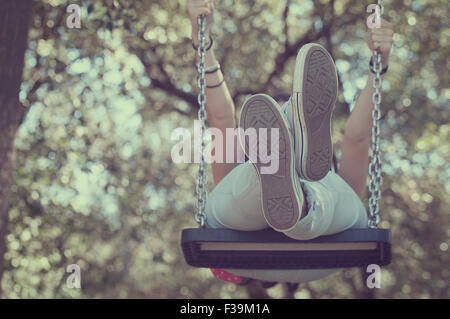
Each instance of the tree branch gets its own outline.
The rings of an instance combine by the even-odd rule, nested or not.
[[[170,76],[164,68],[161,60],[154,63],[149,63],[145,57],[145,50],[150,50],[156,55],[154,48],[129,48],[139,59],[144,66],[146,74],[149,78],[151,82],[151,86],[159,89],[171,96],[175,96],[189,104],[192,110],[187,112],[174,107],[169,110],[171,110],[187,116],[191,116],[195,114],[195,110],[197,107],[197,99],[196,95],[186,92],[176,87],[171,81]],[[152,76],[152,70],[157,66],[159,73],[163,75],[163,80]],[[144,41],[143,32],[141,32],[138,36]]]

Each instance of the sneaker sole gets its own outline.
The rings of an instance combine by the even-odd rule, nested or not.
[[[303,192],[298,189],[298,183],[295,171],[295,163],[293,153],[293,145],[291,136],[288,130],[288,123],[280,111],[278,104],[270,96],[263,94],[258,94],[252,96],[244,103],[240,119],[240,128],[246,130],[249,128],[256,128],[258,145],[251,145],[252,149],[249,149],[249,142],[241,135],[240,140],[246,155],[251,159],[257,158],[257,161],[252,161],[258,173],[260,180],[262,199],[262,204],[264,216],[269,226],[278,231],[287,231],[293,228],[300,219],[304,201]],[[273,174],[261,174],[261,168],[269,165],[262,163],[257,149],[261,142],[267,146],[267,154],[271,154],[278,149],[279,155],[279,164],[278,171]],[[270,128],[279,128],[279,142],[276,146],[267,142],[271,140]],[[267,134],[263,135],[260,134],[260,128],[267,128]]]
[[[301,178],[312,181],[321,180],[331,168],[333,153],[331,137],[331,119],[338,91],[338,85],[336,69],[332,58],[325,48],[317,44],[307,44],[301,48],[297,55],[294,76],[291,106],[293,111],[295,136],[296,166],[297,172]]]

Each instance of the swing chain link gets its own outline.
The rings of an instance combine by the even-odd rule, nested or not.
[[[197,83],[200,90],[198,96],[198,101],[199,107],[198,114],[198,118],[201,123],[201,149],[199,169],[198,168],[196,189],[197,197],[195,219],[200,227],[205,227],[205,223],[206,219],[205,210],[207,191],[208,176],[206,171],[207,165],[205,157],[205,136],[207,116],[206,109],[206,96],[205,91],[206,87],[205,72],[206,38],[206,17],[202,15],[198,17],[198,35],[199,43],[197,51],[199,56],[199,61],[197,64],[197,70],[198,74]]]
[[[368,224],[369,228],[376,228],[380,220],[379,209],[379,200],[381,196],[380,188],[383,182],[381,174],[381,167],[382,169],[380,154],[380,125],[381,111],[380,107],[381,101],[381,92],[382,84],[381,73],[382,69],[381,54],[378,50],[374,50],[374,66],[375,76],[373,79],[373,83],[374,92],[372,96],[373,107],[372,114],[373,126],[372,126],[371,149],[372,154],[371,161],[369,165],[369,172],[370,178],[369,189],[370,193],[369,202],[369,219]],[[380,8],[380,16],[383,12],[384,8],[382,0],[378,0],[378,4]]]

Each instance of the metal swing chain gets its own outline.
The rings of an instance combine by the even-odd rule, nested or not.
[[[374,49],[374,66],[375,76],[373,79],[373,87],[375,91],[372,96],[373,107],[372,114],[373,125],[372,128],[371,149],[372,153],[371,161],[369,165],[369,171],[370,179],[369,188],[370,194],[368,206],[369,206],[369,219],[368,224],[369,228],[376,228],[380,220],[379,209],[379,200],[381,196],[380,188],[383,182],[381,173],[380,142],[380,125],[381,111],[380,107],[381,99],[381,89],[382,85],[381,72],[383,67],[381,60],[381,53]],[[378,5],[380,8],[380,16],[384,10],[382,0],[378,0]]]
[[[206,189],[208,181],[208,176],[206,170],[207,164],[205,158],[205,136],[207,115],[206,110],[206,96],[205,91],[206,87],[205,72],[206,39],[206,17],[202,15],[198,17],[198,34],[199,44],[198,49],[199,61],[197,65],[198,76],[197,83],[200,90],[198,96],[198,101],[199,107],[198,114],[198,118],[201,123],[201,157],[197,176],[196,195],[197,193],[196,211],[194,217],[200,227],[204,227],[206,219],[205,211],[205,207],[207,191]]]

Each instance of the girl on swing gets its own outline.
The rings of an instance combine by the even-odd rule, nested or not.
[[[243,164],[213,163],[212,168],[215,186],[206,201],[206,225],[212,228],[226,228],[244,231],[261,230],[270,227],[294,239],[305,240],[341,232],[350,228],[366,228],[368,221],[366,210],[361,200],[365,196],[372,122],[373,66],[370,62],[367,83],[358,98],[354,108],[346,123],[338,174],[331,170],[333,152],[330,132],[332,115],[338,90],[338,83],[335,65],[331,56],[320,44],[310,43],[300,48],[295,63],[292,90],[290,95],[277,97],[277,101],[265,94],[256,94],[247,99],[243,105],[239,124],[242,129],[267,129],[278,128],[279,138],[277,145],[268,144],[268,153],[272,149],[279,152],[278,170],[273,174],[262,174],[263,163],[249,161]],[[226,128],[236,128],[234,104],[213,51],[212,42],[208,42],[206,56],[206,108],[210,127],[215,127],[222,131],[224,138],[223,149],[226,149]],[[241,284],[243,277],[276,282],[302,282],[320,279],[339,269],[300,270],[223,270],[213,269],[213,273],[219,278]],[[387,71],[390,51],[393,43],[393,29],[390,23],[382,18],[380,28],[368,29],[366,42],[370,50],[378,49],[382,57],[383,75]],[[199,46],[197,17],[201,15],[206,15],[206,38],[212,41],[209,32],[214,10],[213,0],[187,0],[187,7],[192,26],[192,43],[195,48]],[[244,142],[246,155],[253,150]],[[272,141],[269,134],[265,139]]]

